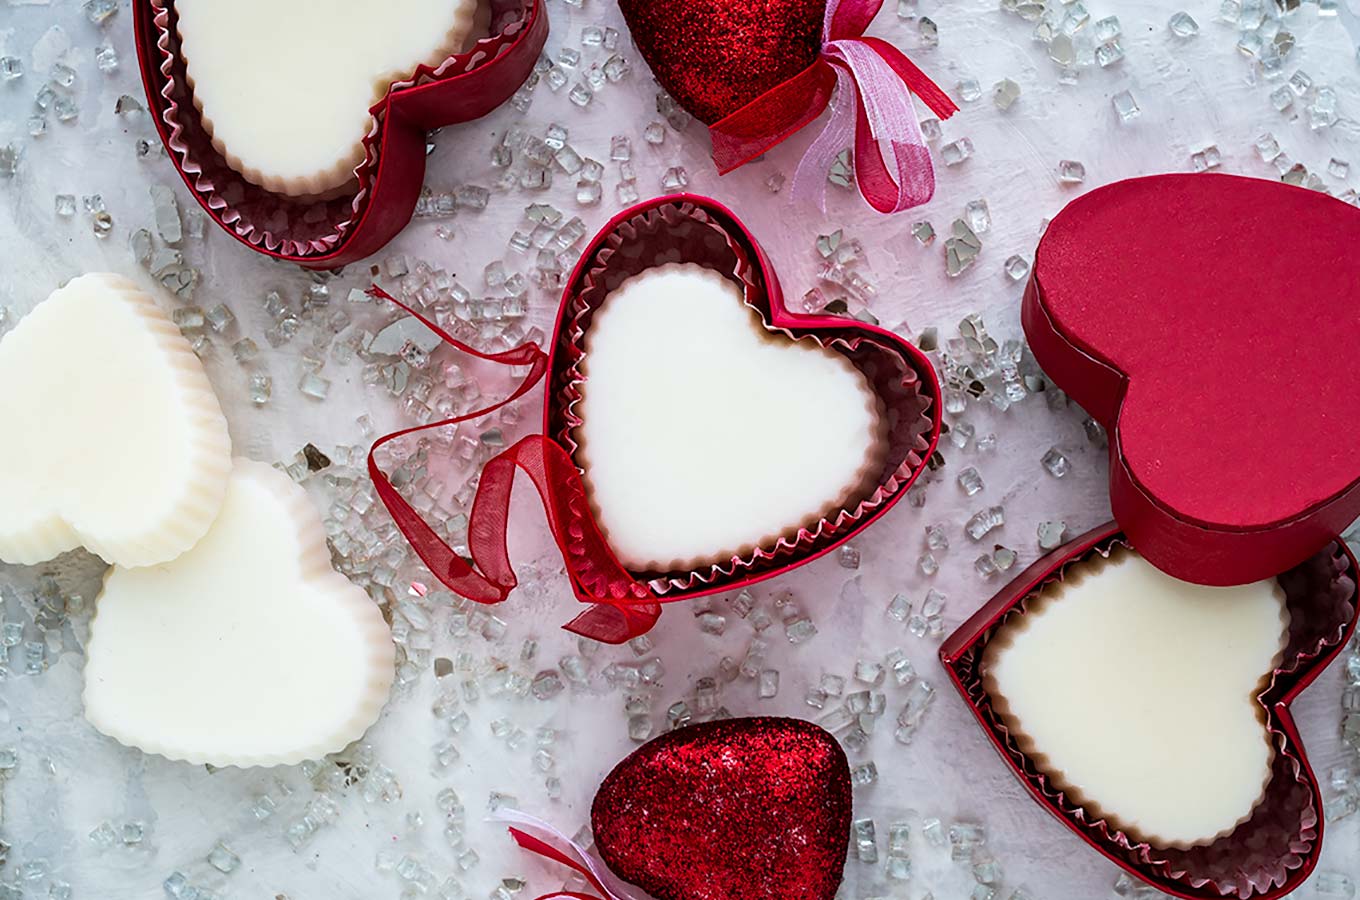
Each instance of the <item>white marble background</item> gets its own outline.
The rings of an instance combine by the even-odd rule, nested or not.
[[[864,242],[880,296],[873,308],[885,324],[908,333],[933,325],[948,337],[966,313],[981,312],[998,339],[1017,336],[1019,288],[1004,277],[1001,263],[1014,252],[1031,257],[1042,223],[1082,189],[1128,176],[1189,169],[1191,151],[1216,143],[1226,171],[1276,178],[1251,148],[1258,134],[1271,130],[1291,157],[1324,174],[1332,156],[1360,163],[1356,49],[1337,18],[1320,18],[1311,4],[1289,18],[1299,43],[1284,72],[1302,68],[1340,93],[1342,122],[1314,133],[1295,109],[1281,115],[1267,99],[1279,82],[1256,82],[1232,27],[1216,21],[1217,0],[1088,0],[1093,17],[1120,16],[1128,58],[1107,69],[1084,67],[1076,85],[1066,86],[1025,22],[999,11],[994,0],[921,0],[919,11],[939,23],[939,48],[922,48],[916,23],[884,10],[873,30],[901,45],[946,88],[974,76],[985,93],[944,126],[944,140],[971,137],[977,155],[962,166],[940,169],[937,197],[921,212],[881,220],[845,194],[835,194],[829,213],[790,209],[764,186],[772,173],[791,174],[808,134],[722,181],[706,162],[707,138],[696,126],[651,148],[640,137],[654,113],[655,86],[625,37],[635,73],[581,110],[541,86],[526,117],[505,108],[482,122],[444,130],[429,164],[430,185],[493,184],[490,150],[502,129],[564,123],[579,153],[607,161],[611,134],[632,136],[642,195],[657,193],[666,168],[687,166],[692,188],[728,203],[763,241],[794,298],[815,283],[815,236],[841,227]],[[479,821],[490,791],[515,793],[524,808],[574,832],[585,820],[596,783],[629,749],[621,694],[606,690],[599,672],[609,659],[633,659],[622,647],[595,655],[591,690],[550,702],[483,700],[473,706],[461,764],[435,775],[430,752],[441,732],[431,715],[432,673],[392,703],[369,739],[404,787],[400,803],[371,805],[349,795],[338,822],[295,853],[281,835],[310,793],[299,771],[207,771],[122,749],[87,726],[80,713],[81,654],[67,651],[42,677],[13,676],[0,684],[0,746],[16,746],[21,762],[3,789],[2,839],[13,845],[3,880],[25,861],[46,859],[53,875],[24,885],[25,898],[46,898],[52,878],[72,884],[76,898],[161,898],[161,881],[179,869],[228,898],[396,898],[404,884],[374,867],[378,850],[417,855],[442,878],[457,868],[443,840],[434,795],[453,785],[469,809],[468,840],[482,859],[462,880],[470,897],[485,898],[506,875],[528,877],[527,899],[561,883],[561,873],[515,852],[498,827]],[[985,823],[1006,875],[1000,897],[1021,885],[1048,900],[1088,900],[1109,895],[1118,872],[1031,802],[1001,764],[934,662],[937,642],[913,637],[883,614],[892,593],[905,590],[919,601],[932,584],[948,594],[947,624],[955,627],[1001,583],[980,580],[960,523],[982,505],[1005,504],[1008,522],[997,538],[1032,562],[1038,522],[1062,518],[1076,533],[1108,519],[1104,459],[1083,436],[1080,411],[1052,412],[1038,399],[1007,412],[970,411],[979,433],[997,432],[1000,450],[989,456],[953,450],[922,511],[902,503],[860,539],[863,604],[840,598],[849,573],[829,557],[758,591],[793,590],[821,631],[807,646],[776,645],[770,662],[783,673],[779,695],[762,701],[749,680],[727,686],[722,699],[734,714],[813,715],[802,696],[825,670],[848,676],[854,661],[901,647],[941,690],[914,746],[897,746],[885,719],[868,753],[882,776],[856,795],[856,815],[875,817],[881,839],[902,811]],[[25,147],[17,177],[0,180],[0,305],[21,316],[63,281],[83,271],[110,270],[145,278],[127,248],[130,231],[152,225],[148,185],[172,185],[187,208],[193,203],[165,158],[138,159],[135,141],[154,136],[147,122],[113,114],[119,94],[140,95],[127,4],[101,28],[89,23],[76,0],[0,0],[0,52],[23,60],[25,77],[0,86],[0,141]],[[227,413],[238,452],[267,462],[288,458],[308,440],[324,448],[362,442],[355,417],[368,412],[381,427],[402,421],[392,398],[360,384],[358,366],[327,365],[335,386],[324,404],[299,395],[297,348],[267,349],[261,297],[271,288],[297,293],[306,277],[212,233],[185,252],[204,273],[200,304],[226,303],[267,354],[262,365],[274,376],[275,398],[264,410],[250,406],[245,375],[221,342],[207,367]],[[497,194],[487,210],[453,219],[454,240],[439,240],[434,221],[415,221],[384,253],[426,258],[477,287],[484,264],[502,256],[528,202],[546,200],[583,217],[592,231],[617,209],[611,165],[602,206],[577,210],[573,184],[563,177],[547,195]],[[547,573],[547,590],[505,604],[509,633],[497,648],[478,638],[460,642],[477,655],[516,659],[523,638],[537,637],[545,665],[572,650],[575,641],[556,627],[576,613],[534,500],[523,490],[516,500],[512,556]],[[669,608],[654,636],[667,676],[651,707],[656,721],[725,655],[740,658],[752,632],[734,617],[722,639],[700,633],[687,607]],[[972,878],[921,844],[913,882],[885,885],[880,867],[849,863],[845,897],[966,898]],[[993,219],[979,264],[956,281],[945,279],[942,241],[923,249],[908,233],[917,217],[943,231],[975,197],[987,199]],[[1338,733],[1342,676],[1337,666],[1303,697],[1295,710],[1319,773],[1344,760]],[[564,797],[550,803],[526,751],[508,752],[489,733],[489,721],[506,715],[527,729],[546,723],[565,731],[556,753]],[[35,140],[26,131],[34,94],[58,59],[76,67],[80,116]],[[583,25],[624,27],[614,3],[550,1],[550,51],[579,44]],[[1332,827],[1320,867],[1360,877],[1360,818]],[[67,220],[53,214],[56,193],[101,194],[116,224],[108,239],[97,240],[83,211]],[[933,580],[915,569],[925,523],[947,522],[953,546]],[[86,835],[102,821],[146,823],[143,845],[98,850]],[[73,553],[57,564],[64,588],[93,596],[100,571],[98,561]],[[243,858],[240,870],[214,881],[202,860],[220,838]],[[249,808],[262,790],[279,796],[275,778],[297,790],[270,821],[257,824]],[[993,108],[989,88],[1004,76],[1018,81],[1024,94],[1008,113]],[[1073,458],[1073,472],[1061,482],[1044,473],[1038,459],[1053,444]],[[1203,31],[1184,43],[1167,32],[1167,20],[1180,8],[1194,15]],[[1062,158],[1084,162],[1089,180],[1080,188],[1060,185],[1054,169]],[[1142,117],[1121,125],[1109,101],[1124,88],[1136,95]],[[967,463],[980,468],[986,492],[967,499],[953,479]],[[115,47],[122,67],[106,76],[93,65],[94,48],[105,41]],[[532,321],[549,328],[558,298],[532,294]],[[1074,650],[1072,663],[1119,688],[1120,676]],[[0,566],[0,584],[28,585],[40,571]],[[357,264],[335,285],[338,298],[366,276]],[[451,656],[461,646],[440,626],[434,651]],[[403,817],[421,811],[426,824],[409,834]],[[902,692],[889,687],[888,716],[896,716]],[[529,399],[524,422],[538,419],[538,402]],[[97,363],[56,357],[54,367]],[[88,464],[100,464],[94,435]]]

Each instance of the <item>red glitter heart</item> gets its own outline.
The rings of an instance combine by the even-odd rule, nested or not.
[[[850,776],[846,756],[836,740],[821,728],[800,720],[761,717],[718,721],[678,729],[644,745],[619,764],[603,782],[593,802],[592,821],[597,850],[614,873],[660,900],[831,900],[838,890],[846,857],[852,809]]]
[[[659,82],[683,108],[708,125],[718,121],[813,64],[820,53],[827,0],[619,0],[635,44]]]

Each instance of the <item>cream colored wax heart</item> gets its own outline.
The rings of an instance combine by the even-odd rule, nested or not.
[[[370,108],[384,97],[393,83],[410,77],[420,64],[435,66],[460,50],[489,24],[489,5],[481,0],[174,0],[181,50],[196,106],[215,146],[232,167],[254,183],[275,192],[298,196],[325,194],[348,184],[365,156],[363,140],[373,126]]]
[[[849,359],[809,338],[798,340],[767,330],[733,281],[694,264],[670,264],[644,271],[617,288],[594,314],[585,341],[580,425],[575,431],[586,484],[601,528],[622,564],[635,571],[689,570],[789,538],[868,491],[886,450],[886,434],[881,402]]]
[[[173,563],[142,569],[111,569],[97,602],[87,653],[84,696],[86,717],[99,730],[125,744],[177,760],[238,767],[292,764],[343,749],[377,719],[393,680],[394,651],[390,631],[377,607],[364,591],[333,570],[321,522],[302,488],[271,466],[238,459],[232,474],[221,514],[203,541]]]
[[[189,549],[204,535],[219,510],[232,460],[226,421],[197,356],[154,299],[133,282],[116,275],[90,274],[72,280],[29,313],[0,343],[0,519],[0,561],[33,565],[81,545],[115,565],[142,566],[169,561]]]
[[[1280,659],[1290,623],[1283,592],[1274,580],[1227,588],[1192,585],[1160,572],[1138,555],[1118,547],[1109,559],[1073,565],[1061,583],[1047,586],[1022,616],[1011,619],[986,646],[982,672],[995,709],[1022,748],[1069,798],[1133,836],[1161,847],[1183,847],[1210,842],[1249,817],[1269,781],[1274,753],[1259,695]]]

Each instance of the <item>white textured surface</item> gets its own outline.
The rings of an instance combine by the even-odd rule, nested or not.
[[[654,117],[653,89],[640,64],[630,82],[609,87],[584,113],[540,87],[527,121],[537,130],[560,120],[580,153],[605,160],[613,132],[633,135],[643,194],[657,192],[666,167],[685,164],[694,189],[728,202],[765,244],[793,298],[814,284],[814,236],[842,225],[865,242],[881,293],[875,307],[885,324],[910,331],[937,324],[948,335],[965,313],[980,311],[998,337],[1018,336],[1018,288],[1005,280],[1000,266],[1012,252],[1031,256],[1043,221],[1075,193],[1054,176],[1058,159],[1082,160],[1092,185],[1137,174],[1188,169],[1191,150],[1217,142],[1227,171],[1274,176],[1250,148],[1257,133],[1272,129],[1290,156],[1321,172],[1332,155],[1359,162],[1355,50],[1336,20],[1316,22],[1311,6],[1298,16],[1294,64],[1338,88],[1344,120],[1328,134],[1275,112],[1266,98],[1273,84],[1251,84],[1232,29],[1214,22],[1214,0],[1183,0],[1204,30],[1184,46],[1167,35],[1166,20],[1182,3],[1091,0],[1094,17],[1119,13],[1129,57],[1109,70],[1084,70],[1076,87],[1064,87],[1025,23],[1000,13],[992,0],[923,0],[923,10],[940,24],[941,47],[921,51],[914,28],[885,11],[874,30],[897,41],[947,88],[972,75],[985,87],[1010,76],[1025,92],[1008,114],[998,114],[985,96],[944,126],[945,138],[972,137],[976,158],[940,173],[938,197],[923,211],[884,222],[839,192],[828,215],[788,208],[763,187],[772,172],[791,173],[808,134],[721,181],[705,163],[706,139],[698,128],[654,148],[641,143],[641,127]],[[478,822],[489,789],[517,793],[527,808],[572,832],[583,822],[598,779],[629,750],[620,693],[587,693],[555,704],[479,702],[461,763],[436,778],[429,749],[442,735],[430,715],[431,678],[386,713],[371,737],[406,789],[402,805],[370,808],[352,799],[338,822],[298,855],[280,837],[287,816],[258,827],[247,810],[274,776],[258,772],[217,772],[143,756],[97,735],[79,716],[80,655],[67,652],[46,676],[0,683],[0,745],[18,745],[21,768],[4,786],[3,838],[14,846],[11,861],[46,855],[82,897],[151,900],[169,871],[196,863],[223,837],[245,860],[224,891],[240,898],[396,897],[400,883],[373,870],[374,850],[423,847],[441,876],[456,867],[439,833],[433,796],[445,784],[456,786],[470,811],[468,834],[483,860],[465,880],[472,897],[485,898],[502,875],[526,874],[538,890],[560,884],[560,873],[515,853],[497,828]],[[882,615],[891,594],[906,589],[919,601],[929,584],[914,568],[926,522],[948,522],[952,546],[935,581],[951,598],[945,618],[952,629],[1000,583],[979,581],[970,564],[980,550],[963,536],[958,523],[984,504],[1005,503],[1008,523],[995,537],[1033,560],[1037,523],[1062,518],[1078,533],[1107,519],[1104,461],[1084,440],[1078,410],[1053,413],[1033,400],[1005,415],[970,412],[980,434],[996,430],[1001,448],[990,458],[953,452],[923,511],[900,504],[861,539],[863,602],[841,592],[848,573],[829,557],[760,591],[794,590],[821,630],[801,649],[776,640],[771,661],[784,675],[778,698],[760,702],[748,681],[727,688],[723,700],[734,713],[807,714],[802,693],[825,669],[847,676],[854,660],[901,646],[941,690],[912,748],[896,746],[882,726],[871,751],[882,781],[857,796],[858,814],[876,818],[882,843],[887,823],[904,811],[986,822],[1009,889],[1024,882],[1038,897],[1085,900],[1107,896],[1117,871],[1033,803],[1002,766],[933,661],[935,643],[914,639]],[[138,161],[134,139],[152,134],[145,123],[120,121],[111,111],[119,93],[138,93],[127,8],[106,29],[124,64],[111,79],[94,70],[90,52],[102,37],[71,0],[51,6],[0,6],[0,50],[22,56],[31,74],[0,88],[0,143],[14,139],[28,145],[20,176],[0,183],[0,302],[24,313],[66,279],[89,269],[140,275],[125,246],[130,229],[151,225],[148,183],[171,185],[190,202],[166,160]],[[298,347],[266,357],[277,397],[264,411],[250,407],[243,374],[221,346],[209,373],[222,397],[238,453],[264,460],[287,458],[309,439],[325,446],[361,440],[353,418],[367,409],[380,427],[400,422],[395,402],[360,385],[356,367],[338,372],[330,401],[318,405],[296,393]],[[576,613],[534,502],[524,495],[516,501],[512,556],[523,568],[537,559],[550,577],[546,590],[513,598],[503,613],[512,623],[500,656],[516,659],[520,638],[538,636],[545,665],[574,645],[556,626]],[[439,242],[431,222],[415,222],[388,251],[424,255],[474,285],[485,262],[501,255],[532,195],[516,194],[454,221],[456,241]],[[258,299],[272,286],[298,293],[306,278],[251,254],[215,232],[189,255],[205,268],[204,306],[226,301],[257,342],[267,324]],[[701,635],[682,606],[668,610],[655,634],[668,676],[653,709],[657,719],[724,655],[742,656],[750,629],[734,620],[721,640]],[[977,196],[988,199],[994,222],[978,265],[957,282],[946,281],[940,243],[923,250],[907,234],[914,218],[930,218],[940,232]],[[482,124],[444,130],[430,164],[430,184],[492,183],[491,133],[520,120],[504,109]],[[51,123],[48,136],[30,143],[24,127],[42,71],[68,46],[77,47],[83,110],[76,124]],[[544,800],[528,752],[510,753],[488,734],[488,721],[507,713],[527,727],[546,721],[569,730],[557,758],[566,793],[559,804]],[[850,863],[851,897],[967,897],[971,881],[940,855],[918,848],[914,883],[894,892],[865,867]],[[1337,731],[1341,674],[1333,668],[1295,708],[1316,769],[1323,774],[1343,758]],[[53,194],[102,192],[118,227],[110,240],[96,241],[83,214],[68,222],[53,216]],[[550,49],[578,44],[582,24],[620,22],[612,3],[587,0],[582,11],[552,0]],[[149,822],[148,850],[95,852],[85,835],[101,820]],[[1321,867],[1360,875],[1360,823],[1353,819],[1331,828]],[[89,559],[67,558],[65,583],[93,596],[101,568]],[[1053,444],[1073,457],[1075,471],[1059,483],[1043,472],[1037,460]],[[1132,126],[1120,127],[1109,97],[1128,87],[1144,111]],[[969,462],[979,467],[988,487],[966,499],[952,479]],[[427,823],[417,839],[400,838],[404,809],[422,809]],[[532,320],[549,328],[557,298],[533,297]],[[561,177],[546,199],[571,210],[575,188]],[[1101,677],[1101,661],[1073,653],[1073,669]],[[610,205],[582,212],[592,230],[615,211]],[[28,582],[37,570],[0,569],[3,582]],[[600,652],[592,671],[609,658],[632,658],[625,650]],[[889,690],[889,716],[902,706],[900,691]],[[356,265],[343,283],[358,284],[365,275]],[[42,758],[50,756],[59,775],[45,774]],[[441,635],[438,652],[459,649]],[[540,412],[529,400],[525,425]]]

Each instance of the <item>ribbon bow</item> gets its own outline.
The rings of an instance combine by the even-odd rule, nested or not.
[[[480,476],[468,524],[467,546],[472,560],[460,556],[423,518],[378,465],[377,452],[382,446],[410,434],[479,419],[525,395],[547,374],[549,356],[533,341],[499,353],[485,354],[459,341],[430,320],[374,284],[367,294],[400,307],[461,353],[488,362],[528,370],[518,386],[505,398],[471,412],[383,436],[371,447],[367,466],[377,493],[401,532],[434,576],[457,594],[482,604],[502,603],[518,584],[506,547],[511,494],[517,471],[529,476],[542,499],[551,531],[563,557],[577,596],[592,605],[564,627],[570,632],[605,643],[620,644],[650,630],[661,614],[656,598],[620,565],[591,515],[580,473],[568,453],[545,435],[529,435],[487,463]]]
[[[861,195],[876,210],[887,215],[921,205],[933,196],[935,181],[933,167],[910,95],[914,93],[941,119],[947,119],[958,109],[951,99],[896,47],[881,39],[864,35],[884,0],[832,0],[827,5],[821,55],[811,66],[711,126],[714,162],[724,175],[776,146],[817,118],[829,104],[832,108],[830,121],[802,159],[794,178],[793,196],[815,195],[824,202],[825,175],[838,154],[853,140],[856,178]],[[884,142],[891,148],[892,169],[882,154]]]

